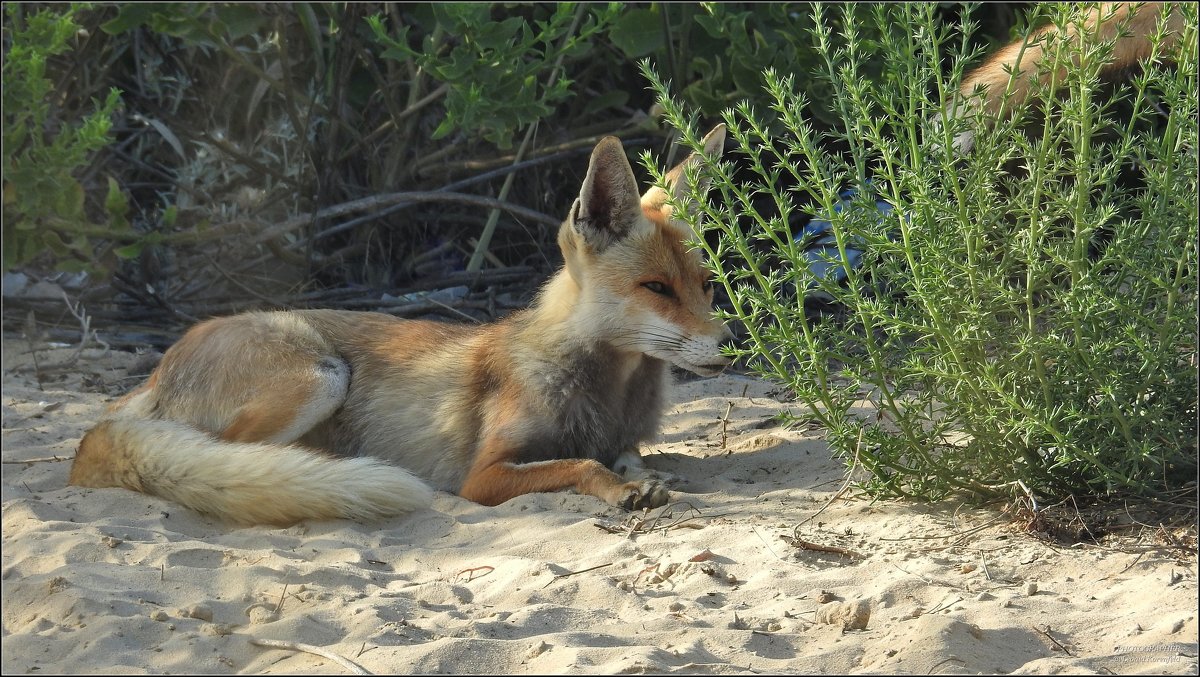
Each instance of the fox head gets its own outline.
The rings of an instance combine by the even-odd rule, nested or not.
[[[577,307],[571,317],[579,334],[606,342],[620,351],[649,355],[701,375],[713,375],[728,366],[730,360],[719,352],[722,345],[732,339],[732,333],[712,314],[713,286],[699,249],[689,248],[686,241],[694,235],[688,224],[674,216],[666,191],[656,186],[640,196],[632,169],[618,138],[606,136],[594,149],[582,188],[559,232],[558,240],[570,278],[579,289]],[[700,163],[701,157],[694,152],[666,175],[666,181],[679,204],[688,204],[685,166]],[[719,156],[725,139],[725,125],[719,125],[704,138],[704,153]]]

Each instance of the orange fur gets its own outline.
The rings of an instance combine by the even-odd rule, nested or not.
[[[1084,25],[1069,25],[1065,39],[1078,43],[1084,33],[1095,36],[1096,41],[1116,40],[1112,62],[1105,66],[1106,70],[1115,70],[1128,67],[1148,57],[1152,46],[1151,37],[1164,10],[1168,9],[1166,42],[1162,45],[1168,49],[1177,42],[1182,26],[1182,17],[1178,9],[1161,2],[1148,2],[1135,9],[1134,4],[1125,2],[1101,3],[1088,13]],[[960,89],[962,95],[970,95],[979,87],[985,90],[983,109],[991,117],[1001,117],[1027,101],[1033,90],[1039,74],[1038,63],[1045,57],[1044,46],[1046,36],[1058,30],[1056,26],[1050,25],[1037,30],[1024,40],[1018,40],[997,51],[965,79]],[[1052,79],[1061,82],[1065,76],[1065,67],[1054,71],[1040,74],[1043,85]],[[1012,90],[1005,107],[1004,95],[1006,88]],[[1014,73],[1009,87],[1010,72]]]
[[[1114,41],[1112,61],[1103,65],[1102,72],[1109,73],[1130,67],[1148,58],[1153,46],[1152,38],[1165,14],[1165,32],[1162,44],[1163,58],[1169,59],[1171,50],[1177,47],[1183,28],[1183,18],[1175,3],[1153,2],[1140,3],[1109,2],[1101,3],[1089,11],[1082,25],[1071,24],[1061,33],[1056,25],[1045,26],[997,51],[964,78],[957,99],[937,119],[963,117],[978,111],[985,113],[984,120],[1001,120],[1029,101],[1040,86],[1063,82],[1066,68],[1046,68],[1040,64],[1047,58],[1045,46],[1048,38],[1053,37],[1078,43],[1086,35],[1097,41]],[[953,146],[958,153],[967,153],[973,148],[974,133],[966,130],[955,137]]]

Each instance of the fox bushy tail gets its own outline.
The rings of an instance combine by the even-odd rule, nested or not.
[[[101,420],[82,440],[70,475],[70,484],[94,487],[122,487],[162,497],[233,523],[287,525],[310,519],[345,519],[369,521],[428,507],[432,501],[432,488],[402,468],[371,458],[337,458],[295,445],[225,442],[178,422],[116,415]]]

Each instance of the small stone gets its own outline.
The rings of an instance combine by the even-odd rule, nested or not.
[[[160,621],[164,621],[168,620],[169,616],[164,610],[158,609],[150,612],[149,617],[151,620]]]
[[[816,614],[816,621],[841,626],[847,630],[866,630],[870,616],[870,605],[868,600],[857,600],[849,603],[831,602],[818,608]]]
[[[551,646],[544,641],[540,641],[530,647],[526,654],[526,659],[531,659],[535,658],[551,648]]]
[[[779,622],[775,621],[771,621],[766,624],[765,629],[768,632],[777,632],[781,630],[782,626]]]
[[[202,626],[201,631],[205,634],[216,636],[226,636],[232,634],[232,630],[230,626],[223,624],[209,623]]]
[[[121,539],[110,536],[106,536],[100,540],[101,542],[110,548],[115,548],[123,543]]]
[[[674,612],[678,612],[682,611],[685,607],[681,602],[676,601],[671,603],[668,607],[669,611]]]
[[[251,624],[265,624],[277,621],[280,615],[271,609],[266,608],[262,606],[255,606],[249,610],[249,617]]]
[[[965,574],[970,573],[976,570],[977,566],[971,563],[967,563],[960,566],[960,573]]]
[[[993,595],[988,592],[984,591],[979,593],[976,597],[976,601],[987,601],[995,599]]]
[[[1007,599],[1002,601],[1001,601],[999,606],[1002,608],[1012,608],[1013,604],[1012,599]]]
[[[209,606],[201,604],[195,604],[183,610],[183,616],[198,619],[209,622],[213,622],[213,610]]]
[[[1026,584],[1025,588],[1025,592],[1027,596],[1034,596],[1038,591],[1038,583],[1030,581]]]

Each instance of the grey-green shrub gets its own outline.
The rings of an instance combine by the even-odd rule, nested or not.
[[[1111,56],[1112,44],[1049,44],[1049,60],[1069,64],[1057,94],[1041,96],[1014,118],[989,127],[980,118],[930,124],[947,105],[973,55],[965,53],[971,26],[938,26],[929,3],[875,5],[868,22],[878,40],[864,40],[854,13],[835,6],[815,5],[812,38],[825,63],[819,74],[834,93],[829,101],[808,101],[791,74],[764,73],[772,111],[741,105],[722,114],[738,146],[731,159],[706,165],[718,194],[700,202],[710,237],[701,243],[731,299],[730,317],[743,322],[750,338],[736,353],[756,372],[786,385],[824,430],[834,451],[870,472],[863,486],[875,495],[934,499],[962,490],[986,496],[1029,491],[1045,494],[1128,492],[1159,495],[1195,477],[1197,427],[1197,114],[1196,5],[1181,3],[1186,27],[1175,55],[1156,47],[1144,70],[1107,92],[1099,84],[1100,63]],[[860,207],[831,216],[841,262],[852,245],[867,252],[843,285],[814,277],[787,222],[800,212],[829,214],[846,187],[858,189]],[[687,146],[698,147],[693,126],[649,66],[644,69]],[[808,121],[813,106],[828,106],[842,122],[829,139],[817,135]],[[1082,19],[1083,6],[1053,3],[1038,10],[1057,25]],[[815,289],[831,296],[840,312],[814,315],[805,311],[805,296]],[[951,149],[954,136],[968,128],[977,132],[974,152],[960,157]],[[880,218],[867,185],[895,209]],[[880,77],[861,77],[866,63],[883,64]],[[837,35],[825,28],[829,12],[842,19]],[[1088,59],[1070,59],[1072,49],[1089,50]]]

